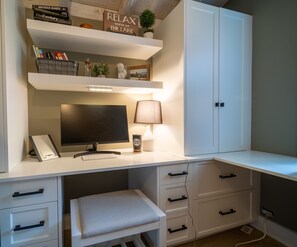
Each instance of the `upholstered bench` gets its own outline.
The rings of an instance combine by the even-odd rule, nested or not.
[[[120,191],[93,195],[71,200],[71,223],[72,247],[85,246],[105,242],[154,230],[156,231],[156,238],[151,239],[153,240],[155,246],[164,247],[166,246],[166,215],[155,205],[139,190],[126,190]]]

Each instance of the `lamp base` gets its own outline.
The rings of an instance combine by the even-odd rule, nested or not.
[[[153,150],[153,145],[154,147],[153,143],[154,145],[154,140],[150,139],[152,140],[143,140],[143,144],[142,142],[143,147],[142,150],[148,152],[152,152]]]

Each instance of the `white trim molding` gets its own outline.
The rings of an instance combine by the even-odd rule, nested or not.
[[[267,224],[267,235],[268,235],[287,246],[288,247],[296,247],[297,245],[297,232],[295,232],[280,225],[270,220],[266,220]],[[259,216],[258,221],[257,221],[252,224],[251,225],[261,231],[263,231],[264,227],[264,218],[263,216]]]

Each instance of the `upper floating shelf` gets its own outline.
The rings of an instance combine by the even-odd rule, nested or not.
[[[102,55],[129,58],[147,60],[164,47],[162,40],[151,39],[140,37],[97,30],[65,25],[41,21],[29,19],[27,19],[27,29],[35,45],[41,48],[45,48],[59,50]]]

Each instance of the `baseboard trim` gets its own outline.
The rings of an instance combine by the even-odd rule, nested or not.
[[[296,247],[297,245],[297,233],[282,226],[270,220],[267,220],[267,235],[268,235],[280,242],[289,247]],[[264,218],[263,216],[259,216],[258,220],[250,225],[254,227],[261,231],[265,230],[264,229]]]

